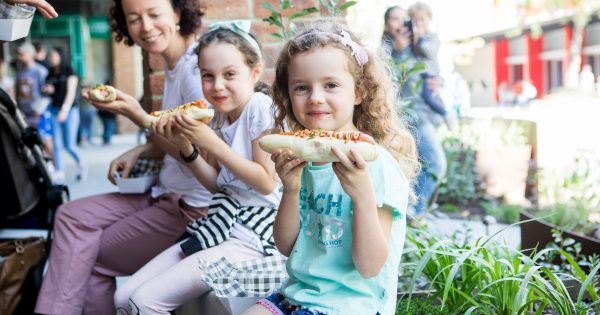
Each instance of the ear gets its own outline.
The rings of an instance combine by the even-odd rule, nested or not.
[[[258,63],[251,71],[251,75],[252,79],[256,82],[260,79],[261,76],[263,71],[263,67],[262,63]]]
[[[181,13],[179,9],[174,9],[175,19],[176,24],[179,25],[181,17]]]
[[[357,106],[361,104],[363,100],[364,90],[365,92],[364,86],[361,84],[360,83],[358,87],[355,91],[355,99],[354,103],[356,107]]]

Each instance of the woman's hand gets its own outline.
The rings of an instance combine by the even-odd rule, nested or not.
[[[109,168],[108,176],[108,180],[116,186],[115,175],[116,172],[121,171],[120,178],[127,178],[131,170],[136,163],[142,151],[140,145],[126,152],[112,161],[111,162]]]
[[[174,125],[184,137],[199,148],[210,152],[215,147],[214,145],[216,141],[222,141],[208,125],[204,123],[191,118],[183,112],[179,112],[172,118],[174,121]]]
[[[299,193],[300,187],[300,180],[301,172],[306,163],[307,162],[295,158],[290,150],[284,150],[278,149],[272,153],[271,158],[274,163],[275,161],[275,169],[281,180],[285,192]]]
[[[350,148],[350,153],[348,156],[335,147],[332,147],[332,152],[341,162],[333,162],[333,168],[334,172],[338,178],[345,192],[353,199],[357,199],[365,194],[373,191],[372,184],[369,176],[368,165],[361,155]]]
[[[139,125],[143,125],[144,117],[146,113],[139,102],[134,97],[123,92],[115,88],[116,93],[116,97],[115,101],[109,102],[100,102],[91,99],[89,95],[89,89],[82,89],[82,97],[95,107],[98,109],[107,111],[126,116],[135,123]]]
[[[12,4],[26,4],[34,7],[46,18],[55,18],[59,15],[58,14],[55,10],[47,1],[41,0],[5,0],[7,3]]]
[[[54,94],[55,90],[54,85],[50,84],[44,84],[42,87],[42,92],[47,95],[51,95]]]
[[[57,122],[62,123],[67,119],[70,110],[61,109],[58,113],[56,117],[57,121]]]

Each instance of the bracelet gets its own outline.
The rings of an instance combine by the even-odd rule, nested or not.
[[[187,163],[193,162],[198,156],[199,154],[198,148],[194,145],[196,144],[192,144],[193,150],[193,151],[188,157],[184,156],[181,150],[179,151],[181,159]]]

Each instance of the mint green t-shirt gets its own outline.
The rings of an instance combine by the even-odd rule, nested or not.
[[[404,244],[406,229],[406,212],[409,188],[408,183],[397,162],[389,152],[378,145],[378,159],[368,163],[369,173],[375,193],[378,208],[387,208],[393,211],[393,218],[388,259],[378,275],[368,279],[363,279],[354,265],[352,258],[352,228],[353,220],[351,199],[344,191],[330,164],[319,166],[307,165],[302,172],[300,198],[300,229],[296,242],[287,262],[287,268],[290,278],[282,287],[281,292],[290,303],[328,314],[355,314],[366,315],[379,313],[383,315],[394,314],[399,264]]]

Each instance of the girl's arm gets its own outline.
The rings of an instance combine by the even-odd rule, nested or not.
[[[171,155],[176,158],[182,163],[188,166],[199,182],[210,192],[215,193],[219,191],[217,184],[218,168],[215,162],[209,163],[207,162],[209,154],[204,150],[199,151],[197,156],[193,161],[187,162],[181,157],[191,157],[194,153],[194,147],[184,134],[187,133],[195,133],[187,129],[185,133],[180,129],[174,125],[173,119],[161,118],[160,120],[151,124],[153,135],[151,139],[164,149]]]
[[[215,160],[204,150],[200,150],[199,155],[195,160],[187,164],[199,182],[209,191],[213,194],[219,192],[219,188],[217,184],[217,179],[219,171],[219,168]],[[193,148],[190,142],[188,142],[187,149],[182,149],[181,151],[184,156],[190,156],[193,152]]]
[[[392,212],[385,209],[378,209],[376,205],[375,194],[368,171],[368,165],[361,156],[351,149],[349,157],[336,148],[332,148],[332,152],[341,160],[333,164],[333,169],[344,190],[352,198],[353,212],[353,226],[352,253],[353,261],[359,273],[365,278],[370,278],[377,275],[387,260],[392,221]]]
[[[299,194],[301,186],[300,181],[301,172],[306,163],[300,160],[293,158],[291,151],[287,150],[284,151],[278,150],[271,155],[271,159],[275,162],[275,168],[283,184],[283,193],[274,224],[273,231],[274,238],[277,249],[285,256],[289,256],[293,248],[300,229],[299,200]]]
[[[231,171],[234,175],[259,193],[266,195],[273,192],[276,186],[275,172],[273,164],[269,159],[269,155],[258,146],[258,139],[252,142],[253,160],[249,160],[237,154],[234,150],[215,134],[213,130],[205,124],[194,120],[183,114],[178,114],[175,118],[177,127],[185,137],[200,148],[207,151],[208,153]]]

